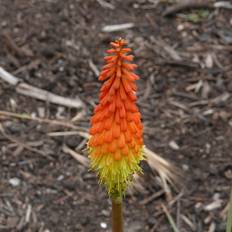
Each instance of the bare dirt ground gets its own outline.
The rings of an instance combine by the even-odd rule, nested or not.
[[[125,221],[126,231],[135,232],[155,231],[168,232],[172,229],[161,206],[165,205],[181,232],[216,232],[225,231],[226,208],[232,181],[232,48],[232,23],[231,10],[227,9],[209,7],[175,13],[170,17],[163,16],[164,11],[171,6],[171,1],[131,0],[75,0],[60,1],[56,0],[0,0],[0,66],[20,78],[27,83],[65,97],[80,98],[85,104],[84,115],[73,123],[84,132],[88,131],[89,121],[94,105],[98,102],[97,93],[101,84],[97,81],[97,71],[102,67],[104,51],[109,47],[109,42],[119,37],[126,38],[133,49],[139,67],[137,71],[141,78],[138,82],[138,104],[142,113],[145,130],[144,137],[146,146],[174,163],[184,173],[178,190],[173,191],[173,200],[168,203],[154,176],[146,165],[144,182],[145,192],[127,196],[125,202]],[[77,130],[59,125],[55,125],[21,118],[27,114],[33,117],[47,118],[53,120],[72,120],[81,110],[67,108],[21,95],[16,92],[14,87],[0,79],[0,110],[19,114],[20,118],[0,114],[0,231],[14,231],[65,232],[82,231],[86,232],[103,231],[110,231],[110,202],[103,188],[98,186],[96,175],[63,151],[64,144],[82,155],[86,140],[79,135],[49,136],[51,132]],[[132,23],[132,28],[114,32],[103,32],[106,25]],[[161,190],[157,197],[149,199]]]

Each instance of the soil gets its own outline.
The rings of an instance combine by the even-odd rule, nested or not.
[[[174,189],[172,202],[168,202],[154,174],[145,164],[143,184],[146,191],[127,195],[125,199],[125,227],[127,232],[146,231],[172,232],[172,228],[162,207],[165,206],[181,232],[216,232],[225,231],[227,207],[232,180],[232,54],[232,25],[231,10],[206,8],[179,12],[170,17],[163,17],[163,11],[172,5],[171,1],[131,0],[68,0],[64,1],[54,0],[0,0],[0,66],[27,83],[65,97],[80,98],[85,104],[84,115],[74,123],[87,131],[94,105],[98,102],[98,91],[101,84],[97,79],[97,72],[103,64],[104,51],[109,47],[109,42],[119,37],[126,38],[133,51],[138,68],[137,72],[141,78],[138,82],[138,104],[143,116],[144,130],[144,138],[146,146],[174,164],[182,173],[179,187]],[[14,117],[0,115],[0,231],[50,232],[99,231],[110,231],[110,212],[111,204],[104,190],[98,183],[94,173],[62,150],[64,144],[83,155],[86,141],[81,135],[59,136],[48,136],[52,132],[73,130],[72,129],[46,123]],[[52,104],[18,94],[14,87],[0,79],[0,110],[55,120],[70,120],[82,111]],[[132,28],[114,32],[103,32],[104,26],[124,23],[134,23]],[[153,200],[143,201],[161,191]]]

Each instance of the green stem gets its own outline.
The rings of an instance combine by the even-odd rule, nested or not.
[[[122,198],[120,197],[116,198],[112,198],[112,232],[123,232],[123,221],[122,204]]]
[[[226,232],[232,232],[232,190],[231,188],[230,200],[228,213],[227,224]]]

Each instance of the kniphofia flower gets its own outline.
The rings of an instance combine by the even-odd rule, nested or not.
[[[140,78],[133,72],[137,65],[129,63],[134,59],[132,55],[127,54],[132,50],[124,46],[128,43],[123,38],[111,43],[112,48],[106,51],[109,55],[105,57],[106,64],[100,73],[99,80],[104,81],[100,91],[99,104],[95,107],[94,114],[91,120],[90,137],[88,145],[91,162],[91,167],[96,170],[99,176],[100,180],[107,188],[110,196],[120,196],[125,192],[127,185],[132,179],[132,175],[140,170],[139,163],[143,158],[143,127],[141,121],[141,115],[136,104],[136,94],[137,87],[135,81]]]

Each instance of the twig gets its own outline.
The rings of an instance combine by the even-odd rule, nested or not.
[[[184,215],[181,215],[181,219],[190,227],[192,231],[196,231],[196,225],[190,221],[191,220]]]
[[[32,211],[32,206],[29,204],[27,208],[26,214],[25,217],[25,222],[28,223],[30,222],[30,219]]]
[[[67,145],[63,145],[63,146],[62,150],[66,153],[70,154],[70,155],[84,166],[87,167],[89,167],[89,160],[85,157],[84,156],[79,154],[73,150],[68,147]]]
[[[2,68],[0,66],[0,78],[12,85],[16,87],[16,92],[26,96],[28,96],[41,100],[68,107],[78,108],[82,108],[84,107],[84,103],[79,99],[75,99],[67,98],[51,93],[45,90],[41,89],[38,88],[22,82],[20,79],[14,76]]]
[[[16,85],[18,84],[20,80],[8,72],[2,68],[0,66],[0,77],[5,81],[12,85]]]
[[[115,6],[110,3],[107,2],[103,0],[97,0],[98,3],[104,8],[110,9],[113,10],[115,9]]]
[[[52,103],[69,107],[78,108],[82,108],[84,104],[82,103],[80,99],[75,99],[65,98],[61,96],[56,95],[45,90],[40,89],[27,84],[21,83],[16,87],[16,91],[21,94],[24,95],[28,96],[41,100]]]
[[[135,27],[134,23],[124,23],[126,24],[111,25],[104,26],[102,29],[103,32],[111,32],[124,30],[129,29]]]
[[[164,191],[163,190],[159,190],[161,191],[156,192],[149,197],[146,198],[140,202],[140,204],[145,205],[151,202],[157,198],[163,195],[164,193]]]
[[[20,67],[13,72],[14,75],[18,75],[16,74],[26,71],[24,70],[30,71],[28,70],[39,68],[37,67],[41,64],[41,60],[37,59],[33,60],[30,62],[30,63]]]
[[[84,109],[82,110],[75,115],[71,120],[71,122],[75,122],[79,120],[85,116],[86,115],[86,111]]]
[[[40,123],[45,123],[53,125],[61,126],[73,129],[84,131],[86,131],[86,129],[82,127],[75,126],[75,125],[69,122],[57,120],[45,119],[37,117],[33,117],[27,114],[22,114],[10,112],[4,111],[0,111],[0,116],[11,117],[18,118],[24,120],[29,120],[36,121]]]
[[[91,59],[89,61],[89,65],[92,70],[97,77],[98,77],[100,72],[96,65],[95,65]]]
[[[196,63],[192,62],[188,60],[166,60],[168,61],[159,62],[159,65],[165,65],[174,66],[186,68],[190,68],[192,69],[201,67],[200,66],[200,65]]]
[[[155,43],[158,47],[162,48],[174,61],[178,61],[181,62],[182,60],[182,59],[178,53],[177,51],[164,41],[160,39],[156,39],[155,37],[151,37],[151,41]]]
[[[33,57],[33,55],[32,51],[18,46],[11,37],[9,33],[3,33],[3,37],[5,41],[6,45],[11,52],[21,57],[25,56],[28,57]]]
[[[228,1],[218,1],[220,2],[215,2],[214,5],[215,8],[219,8],[232,9],[232,4]]]
[[[51,132],[46,135],[53,137],[65,136],[80,135],[80,136],[86,138],[84,139],[88,139],[89,137],[87,132],[75,131],[62,131],[58,132]]]
[[[51,160],[52,159],[51,157],[46,155],[43,151],[33,148],[28,144],[24,142],[20,141],[17,139],[10,136],[6,134],[2,126],[0,124],[0,131],[5,138],[12,142],[17,144],[21,147],[23,147],[23,148],[38,154],[42,155],[43,157],[47,157],[46,158]]]
[[[168,8],[167,9],[163,14],[163,16],[170,16],[175,14],[181,11],[191,9],[208,8],[213,8],[213,5],[211,1],[204,0],[206,1],[198,0],[190,0],[188,1],[183,1],[175,5]]]
[[[85,148],[89,137],[87,132],[75,131],[62,131],[60,132],[53,132],[46,134],[51,137],[67,136],[78,135],[84,138],[82,142],[76,147],[76,150],[80,150],[84,148],[84,146]]]

